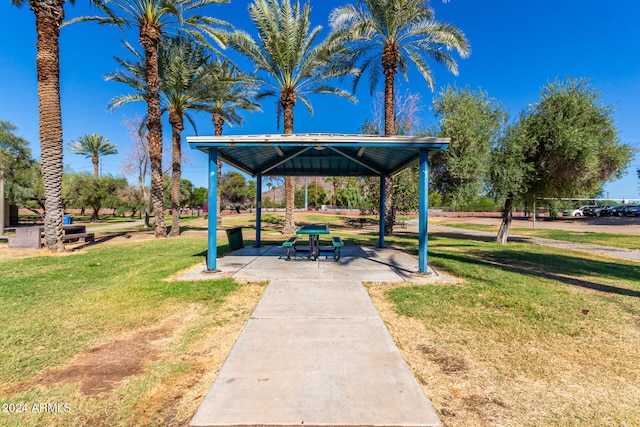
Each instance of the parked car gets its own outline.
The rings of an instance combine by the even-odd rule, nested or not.
[[[624,205],[621,210],[622,214],[622,215],[626,216],[629,215],[633,215],[635,210],[637,207],[637,205]]]
[[[628,215],[639,216],[640,216],[640,204],[633,209],[629,211]]]
[[[595,206],[584,206],[582,209],[583,214],[587,216],[600,216],[600,211],[601,211],[603,207]]]
[[[585,207],[580,207],[582,208],[577,208],[569,210],[564,210],[563,212],[563,216],[568,216],[577,217],[584,216],[583,210],[581,210]]]
[[[604,206],[600,211],[600,216],[622,216],[622,212],[621,210],[622,206],[613,206],[607,205],[609,206]]]

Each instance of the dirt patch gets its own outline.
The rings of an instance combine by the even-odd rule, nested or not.
[[[69,362],[63,366],[52,369],[41,374],[36,377],[16,385],[5,391],[9,394],[21,393],[36,387],[47,387],[72,383],[77,383],[83,394],[89,396],[110,392],[126,379],[142,373],[150,362],[157,360],[162,349],[162,340],[172,336],[181,325],[188,321],[190,316],[184,313],[179,316],[173,316],[153,327],[140,330],[128,336],[108,342],[78,354]]]
[[[416,347],[420,352],[429,357],[427,358],[437,364],[444,373],[449,374],[460,374],[468,369],[466,362],[460,357],[442,354],[441,351],[427,345],[422,344]]]
[[[255,283],[241,283],[241,288],[228,296],[221,306],[214,309],[206,309],[198,303],[182,306],[154,325],[124,334],[117,334],[89,350],[79,353],[68,362],[3,391],[4,396],[17,398],[22,394],[38,388],[43,395],[55,395],[53,387],[76,386],[78,391],[69,403],[76,415],[73,425],[187,425],[214,381],[220,368],[264,291],[267,282]],[[49,425],[69,425],[70,421],[63,413],[58,419],[48,418]],[[24,418],[26,425],[32,419]]]

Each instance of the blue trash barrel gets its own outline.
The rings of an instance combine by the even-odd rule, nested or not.
[[[68,225],[72,224],[72,219],[71,215],[65,214],[63,217],[63,223],[64,225]]]

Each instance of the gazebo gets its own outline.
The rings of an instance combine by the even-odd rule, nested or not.
[[[190,147],[202,151],[208,155],[209,162],[208,201],[209,205],[207,271],[217,271],[217,244],[216,227],[218,210],[217,201],[218,181],[217,158],[256,178],[257,182],[256,221],[256,246],[261,247],[262,178],[266,176],[377,176],[381,179],[380,196],[379,247],[384,247],[385,201],[384,181],[386,177],[393,176],[412,165],[418,163],[420,170],[419,239],[418,273],[424,274],[428,273],[428,244],[427,239],[428,217],[428,160],[431,153],[446,149],[451,139],[430,137],[333,134],[279,134],[275,135],[201,136],[186,137]]]

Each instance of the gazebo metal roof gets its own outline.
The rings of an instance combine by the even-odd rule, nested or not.
[[[419,163],[420,209],[418,239],[418,272],[427,273],[428,158],[430,154],[444,149],[448,146],[449,138],[329,134],[308,134],[268,135],[213,136],[186,137],[190,146],[207,154],[209,158],[209,197],[207,269],[216,272],[217,244],[216,227],[218,182],[217,163],[219,159],[257,178],[256,223],[256,246],[260,247],[261,223],[261,196],[263,176],[376,176],[380,178],[380,197],[379,246],[384,248],[385,200],[385,178],[396,174],[415,163]]]
[[[418,161],[421,147],[433,152],[445,149],[449,142],[448,138],[404,136],[351,135],[339,134],[293,134],[287,135],[198,136],[186,138],[191,147],[207,153],[210,148],[216,147],[220,158],[227,163],[253,176],[260,174],[264,176],[385,176],[394,175]]]

